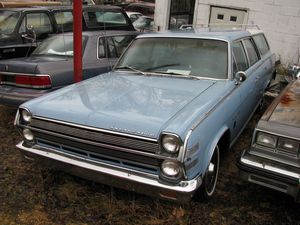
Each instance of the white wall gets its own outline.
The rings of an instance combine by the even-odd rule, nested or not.
[[[280,59],[282,63],[286,64],[293,63],[298,63],[300,48],[300,0],[196,0],[194,24],[199,27],[202,24],[208,24],[210,13],[210,6],[223,6],[227,7],[247,9],[248,13],[245,20],[245,23],[252,24],[257,24],[265,33],[273,51],[277,54],[277,59]],[[169,12],[170,0],[156,0],[155,22],[156,26],[160,26],[161,30],[166,29],[169,16]],[[168,6],[168,9],[164,8]]]

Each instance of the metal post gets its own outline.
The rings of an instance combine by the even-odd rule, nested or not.
[[[82,0],[73,0],[73,45],[74,53],[73,58],[74,82],[80,82],[82,79]]]

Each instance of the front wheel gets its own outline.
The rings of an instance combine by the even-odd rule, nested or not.
[[[200,199],[205,201],[209,200],[214,193],[215,191],[218,175],[219,169],[219,165],[220,157],[219,148],[220,147],[216,146],[213,154],[207,169],[204,176],[202,185],[201,186],[199,189],[199,195]]]

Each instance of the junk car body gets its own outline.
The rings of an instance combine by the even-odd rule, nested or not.
[[[182,202],[188,202],[195,194],[205,199],[211,197],[216,187],[219,167],[220,152],[230,148],[259,104],[274,71],[275,60],[261,31],[253,35],[247,31],[212,32],[206,31],[147,34],[139,36],[132,42],[111,72],[65,88],[21,105],[16,116],[16,124],[25,139],[17,145],[23,154],[44,164],[106,184],[166,199]]]
[[[20,57],[28,56],[42,41],[50,35],[71,31],[73,30],[73,16],[72,7],[63,6],[59,7],[50,7],[28,8],[11,8],[0,9],[0,59]],[[133,31],[135,30],[130,20],[124,10],[118,7],[110,6],[83,6],[83,30],[124,30]],[[28,30],[29,26],[34,32],[34,36],[30,34]]]
[[[241,171],[241,176],[247,181],[273,189],[287,194],[293,197],[296,201],[300,202],[300,146],[300,80],[292,81],[277,98],[273,102],[266,111],[258,123],[253,134],[253,137],[251,147],[243,152],[237,164]]]
[[[51,37],[46,40],[39,46],[35,49],[31,56],[23,58],[9,59],[0,61],[0,104],[13,107],[17,107],[25,101],[35,98],[63,87],[73,83],[74,79],[73,70],[73,33],[69,32]],[[85,31],[83,34],[83,50],[82,61],[83,65],[82,72],[83,79],[87,79],[106,72],[110,71],[120,56],[130,43],[139,33],[135,31]]]

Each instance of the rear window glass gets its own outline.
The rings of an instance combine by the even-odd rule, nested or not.
[[[32,55],[44,55],[69,56],[73,56],[73,35],[58,35],[49,38],[45,40],[33,51]],[[83,52],[84,50],[85,44],[87,39],[84,35],[82,38],[82,42]]]
[[[128,24],[126,19],[124,15],[120,12],[108,11],[110,12],[103,12],[98,11],[94,12],[84,12],[84,18],[86,22],[86,25],[90,28],[94,28],[108,26],[112,27],[115,26],[123,26]]]
[[[251,65],[255,64],[258,60],[258,56],[253,44],[251,40],[249,39],[245,39],[247,40],[244,40],[245,47],[248,54],[249,59],[250,63],[250,65]]]
[[[269,46],[263,34],[261,34],[253,36],[254,41],[261,55],[262,55],[266,54],[269,50]]]

